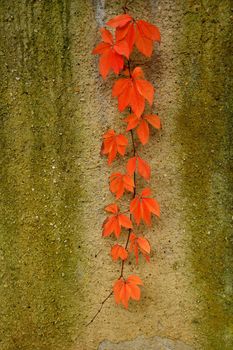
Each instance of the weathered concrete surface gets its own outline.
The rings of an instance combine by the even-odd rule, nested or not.
[[[120,12],[122,2],[98,0],[4,1],[0,3],[2,31],[0,55],[1,83],[1,171],[2,224],[0,241],[2,283],[0,289],[1,311],[0,348],[4,350],[30,349],[47,350],[96,350],[104,344],[143,342],[142,348],[161,340],[168,344],[184,344],[194,349],[215,350],[230,350],[233,346],[232,326],[230,313],[232,302],[230,235],[231,223],[230,206],[231,200],[230,139],[232,123],[229,113],[232,109],[230,77],[230,1],[207,1],[135,0],[130,6],[132,13],[159,25],[162,35],[161,47],[156,47],[151,60],[135,54],[135,65],[143,61],[145,74],[157,88],[154,110],[159,112],[164,127],[160,134],[152,132],[151,141],[141,154],[151,163],[153,169],[151,185],[155,195],[161,203],[162,215],[159,223],[155,220],[153,230],[143,229],[153,245],[151,264],[127,265],[126,272],[139,274],[144,280],[141,303],[131,303],[128,311],[116,306],[113,299],[109,300],[93,324],[86,326],[111,288],[113,281],[118,277],[119,265],[113,264],[109,256],[109,241],[101,239],[101,224],[104,218],[103,207],[114,199],[108,192],[108,177],[111,171],[99,154],[102,133],[110,127],[123,131],[123,125],[111,94],[113,76],[103,82],[98,73],[97,60],[90,52],[99,39],[96,29],[108,19]]]
[[[80,310],[84,294],[84,280],[85,248],[83,244],[82,215],[82,204],[85,197],[82,184],[78,160],[82,147],[81,111],[77,102],[72,70],[69,24],[71,10],[69,1],[0,1],[1,27],[1,169],[1,286],[0,349],[36,349],[40,350],[57,349],[69,349],[76,336],[76,325],[84,317]]]
[[[190,350],[194,349],[190,346],[186,345],[182,342],[178,341],[175,341],[159,337],[155,337],[147,338],[143,337],[138,337],[135,339],[131,341],[124,341],[116,344],[110,343],[112,342],[106,341],[102,342],[99,347],[98,350],[125,350],[123,349],[132,350],[139,350],[143,349],[150,350]]]

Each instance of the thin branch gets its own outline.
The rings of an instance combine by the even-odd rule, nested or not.
[[[110,298],[113,293],[113,291],[111,291],[109,295],[101,302],[101,306],[100,307],[91,320],[86,326],[86,327],[90,325],[92,322],[93,324],[93,322],[101,311],[103,307],[103,306],[108,299]]]
[[[135,157],[136,153],[136,149],[134,139],[133,130],[130,130],[132,144],[133,150],[133,157]],[[134,172],[134,188],[132,200],[135,198],[136,194],[136,172]],[[120,279],[122,276],[123,278],[124,268],[125,260],[122,260],[121,266],[121,270],[120,275],[118,279]],[[127,249],[130,237],[130,236],[132,229],[129,229],[128,232],[127,240],[125,245],[125,249]],[[128,62],[128,66],[129,72],[130,78],[131,76],[131,63],[129,58]],[[132,215],[130,212],[130,219],[132,222]],[[129,108],[129,112],[131,113],[132,112],[131,108]]]

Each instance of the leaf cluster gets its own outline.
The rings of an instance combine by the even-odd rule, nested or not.
[[[138,265],[140,253],[149,263],[151,248],[149,241],[146,237],[138,234],[137,230],[140,223],[150,227],[152,223],[152,215],[160,217],[160,208],[157,200],[152,197],[151,189],[146,187],[140,191],[136,180],[138,176],[142,177],[145,181],[149,181],[151,177],[151,168],[148,162],[139,155],[138,146],[135,142],[134,131],[135,131],[139,141],[143,146],[148,143],[150,134],[150,127],[160,130],[161,126],[159,115],[152,113],[145,113],[146,103],[152,108],[155,90],[152,84],[145,78],[142,68],[138,66],[131,70],[131,55],[134,48],[147,57],[151,56],[154,42],[160,43],[160,32],[158,27],[146,21],[133,18],[129,13],[123,13],[109,20],[106,24],[111,30],[104,28],[100,28],[101,42],[93,49],[92,53],[99,55],[99,71],[104,80],[112,72],[122,76],[116,80],[112,88],[112,97],[118,99],[118,111],[122,112],[128,109],[129,113],[124,119],[127,124],[124,133],[118,133],[111,129],[104,133],[102,142],[101,153],[107,157],[109,167],[118,155],[122,157],[131,152],[131,157],[127,160],[124,172],[115,172],[110,175],[109,188],[115,198],[115,202],[106,206],[105,210],[108,214],[102,225],[102,237],[112,236],[118,241],[112,246],[110,254],[114,262],[121,261],[121,274],[114,284],[113,293],[117,304],[121,303],[127,308],[130,299],[139,300],[141,293],[139,286],[144,285],[137,275],[124,276],[124,267],[125,263],[133,253]],[[127,211],[121,211],[119,202],[123,196],[130,196],[126,193],[131,193]],[[120,244],[118,240],[126,235],[126,242],[124,246]],[[129,143],[128,136],[131,136],[132,150],[127,150]]]

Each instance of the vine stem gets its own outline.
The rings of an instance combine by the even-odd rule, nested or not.
[[[104,305],[111,296],[112,296],[113,292],[112,290],[105,299],[101,302],[101,306],[100,307],[90,321],[88,322],[86,326],[88,326],[93,323],[96,318],[101,311]],[[134,135],[132,130],[130,130],[132,144],[133,150],[133,157],[137,156],[136,155],[136,148],[134,140]],[[134,171],[134,187],[132,200],[135,198],[136,194],[136,174]],[[122,260],[121,267],[121,271],[118,280],[122,278],[123,276],[124,270],[125,260]],[[128,232],[127,241],[126,239],[125,249],[127,249],[129,242],[130,236],[132,229],[129,229]],[[129,74],[131,78],[131,73],[130,60],[128,60],[128,64]],[[123,9],[126,14],[127,10],[127,3],[128,1],[126,0]],[[130,219],[132,222],[132,215],[130,212]],[[132,113],[131,108],[129,108],[129,112]]]
[[[109,295],[101,302],[101,306],[100,307],[93,317],[92,318],[88,323],[86,326],[89,326],[92,322],[93,324],[93,322],[101,311],[103,307],[103,306],[108,299],[110,298],[113,293],[113,291],[111,291]]]
[[[132,142],[133,148],[133,154],[134,158],[136,154],[136,149],[134,141],[133,131],[131,130],[130,130]],[[134,171],[134,186],[135,184],[132,200],[135,198],[136,194],[136,174]],[[118,279],[122,278],[123,276],[125,260],[122,260],[121,267],[121,271],[120,275]],[[129,241],[130,236],[132,229],[129,229],[126,243],[125,245],[125,249],[127,249]],[[130,212],[130,219],[132,222],[132,215]],[[131,113],[131,108],[130,111]]]

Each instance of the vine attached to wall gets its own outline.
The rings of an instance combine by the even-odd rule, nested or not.
[[[93,322],[101,310],[104,304],[113,294],[117,304],[122,303],[126,309],[130,299],[139,300],[141,291],[139,286],[143,285],[141,278],[135,275],[126,276],[124,268],[130,254],[134,254],[137,265],[139,260],[139,252],[149,261],[151,248],[148,239],[136,233],[141,222],[151,227],[151,215],[160,216],[160,210],[158,202],[151,195],[151,189],[147,187],[139,189],[137,179],[138,175],[148,181],[151,176],[151,168],[147,161],[140,157],[140,148],[148,143],[149,137],[149,127],[160,129],[160,120],[158,115],[151,112],[154,95],[154,86],[144,78],[144,74],[142,68],[138,66],[134,67],[131,57],[135,45],[139,52],[148,57],[152,56],[153,42],[160,42],[160,32],[158,27],[141,19],[137,20],[127,13],[128,9],[124,6],[123,13],[109,20],[106,25],[114,30],[114,35],[106,28],[100,28],[102,40],[91,53],[100,55],[99,62],[99,70],[104,80],[111,71],[122,76],[114,84],[112,90],[112,96],[118,99],[118,110],[122,112],[128,109],[128,114],[124,120],[126,124],[125,134],[117,133],[112,128],[104,133],[101,152],[108,157],[108,166],[119,156],[123,158],[129,145],[128,134],[131,141],[131,151],[131,156],[127,161],[124,172],[115,172],[110,175],[110,190],[115,197],[115,202],[106,206],[107,217],[103,223],[102,237],[108,237],[113,234],[118,242],[111,247],[111,254],[113,261],[121,260],[120,274],[114,284],[113,289],[107,297],[103,300],[99,309],[89,323]],[[119,201],[126,192],[132,193],[127,210],[121,211]],[[150,107],[150,112],[146,112],[146,100]],[[118,243],[125,236],[124,245]]]

